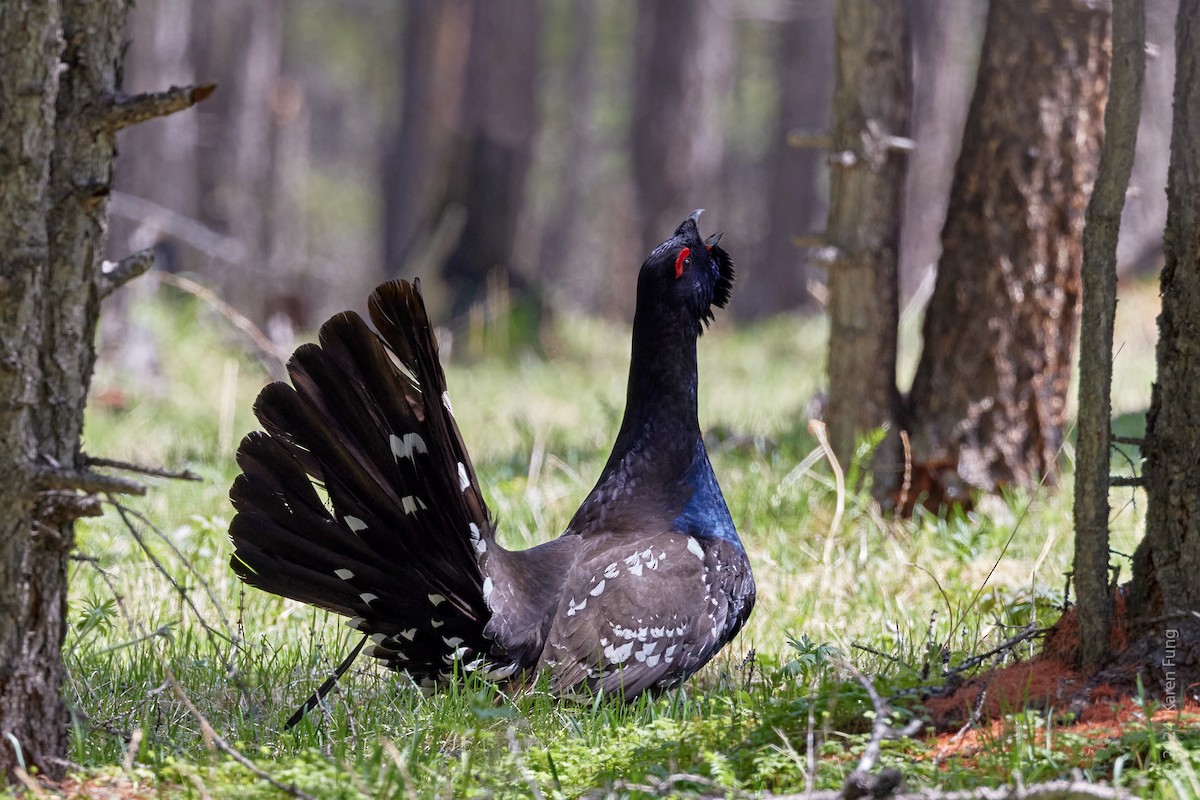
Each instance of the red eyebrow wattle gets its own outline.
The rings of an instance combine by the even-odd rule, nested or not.
[[[684,247],[678,255],[675,264],[675,275],[676,279],[679,279],[683,273],[685,260],[690,256],[690,248]]]

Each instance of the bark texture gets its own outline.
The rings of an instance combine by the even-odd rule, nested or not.
[[[1176,701],[1200,695],[1200,611],[1200,104],[1200,0],[1180,0],[1177,25],[1177,63],[1171,155],[1168,179],[1168,211],[1164,242],[1166,261],[1161,277],[1162,300],[1157,351],[1158,373],[1147,418],[1144,477],[1148,500],[1145,537],[1135,554],[1130,606],[1132,630],[1143,636],[1151,654],[1143,660],[1159,690],[1168,697],[1173,689]]]
[[[910,396],[908,421],[915,465],[942,474],[943,483],[960,482],[990,491],[1009,484],[1028,486],[1053,477],[1064,431],[1072,349],[1077,323],[1084,209],[1098,165],[1109,58],[1108,12],[1089,4],[1018,0],[994,0],[990,6],[981,61],[942,237],[943,248],[935,288],[925,316],[923,350]]]
[[[1113,5],[1110,91],[1104,117],[1105,139],[1095,186],[1087,210],[1083,239],[1082,296],[1074,510],[1075,528],[1074,575],[1079,617],[1081,666],[1094,667],[1106,656],[1112,604],[1109,582],[1109,495],[1111,392],[1114,321],[1116,310],[1118,233],[1134,158],[1145,60],[1145,14],[1142,0],[1118,0]]]
[[[0,160],[0,278],[0,439],[5,443],[0,452],[0,532],[0,777],[2,785],[20,762],[9,737],[10,733],[21,745],[25,762],[48,763],[52,756],[65,752],[65,714],[57,693],[62,669],[57,666],[62,633],[61,608],[30,601],[44,577],[33,575],[34,565],[45,560],[31,553],[38,511],[33,481],[39,454],[39,347],[50,250],[46,225],[47,193],[54,142],[56,72],[61,45],[59,4],[32,2],[6,2],[0,9]],[[60,534],[56,529],[38,530],[41,549]]]
[[[907,136],[911,88],[909,42],[905,4],[899,0],[848,0],[835,4],[835,82],[833,104],[830,205],[826,240],[837,251],[828,274],[830,341],[828,364],[829,390],[826,416],[832,445],[843,464],[852,456],[856,436],[895,421],[900,406],[895,374],[898,313],[897,274],[900,209],[906,155],[892,146],[893,137]],[[890,436],[875,454],[876,471],[899,463],[898,440]]]
[[[88,473],[80,445],[84,409],[94,361],[94,339],[101,299],[123,279],[144,271],[148,255],[104,274],[101,269],[117,128],[193,104],[212,88],[176,90],[154,97],[128,97],[117,92],[127,0],[62,0],[58,2],[11,0],[0,7],[0,175],[0,401],[0,563],[0,775],[7,779],[21,765],[54,777],[64,771],[69,720],[59,693],[64,676],[61,652],[66,626],[67,567],[77,517],[99,513],[98,499],[83,490],[118,486]]]

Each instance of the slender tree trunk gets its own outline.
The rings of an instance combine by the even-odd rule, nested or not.
[[[1142,648],[1134,648],[1163,697],[1172,707],[1184,699],[1200,700],[1200,570],[1200,357],[1200,199],[1200,0],[1180,0],[1176,31],[1177,57],[1166,229],[1164,238],[1166,261],[1161,277],[1162,300],[1157,351],[1158,372],[1147,417],[1144,478],[1148,499],[1145,537],[1135,553],[1130,605],[1131,632],[1141,635]]]
[[[397,62],[400,118],[396,130],[384,150],[382,167],[384,220],[382,225],[384,269],[387,277],[411,276],[425,265],[416,263],[428,239],[434,235],[441,221],[434,218],[447,191],[454,132],[462,111],[462,89],[469,48],[471,5],[463,0],[411,0],[406,4]]]
[[[992,0],[981,62],[942,238],[943,248],[935,289],[926,312],[923,349],[911,394],[909,424],[914,464],[942,475],[942,485],[965,484],[989,490],[1008,484],[1033,486],[1042,478],[1053,479],[1064,430],[1072,348],[1076,329],[1084,206],[1097,168],[1109,58],[1108,11],[1086,4]]]
[[[1139,119],[1145,45],[1145,15],[1142,0],[1116,0],[1113,5],[1111,90],[1105,111],[1105,140],[1095,186],[1087,211],[1083,238],[1082,297],[1074,514],[1075,522],[1074,576],[1080,626],[1080,666],[1096,667],[1106,655],[1111,619],[1111,591],[1109,587],[1109,493],[1111,393],[1114,320],[1116,309],[1118,232],[1134,157]]]
[[[817,133],[829,129],[832,62],[832,3],[823,1],[791,7],[792,15],[775,26],[778,69],[778,114],[769,161],[768,216],[763,262],[758,269],[748,268],[748,279],[754,283],[753,291],[737,307],[753,317],[813,307],[814,299],[809,290],[812,269],[807,250],[797,247],[794,238],[820,229],[827,212],[820,184],[825,173],[823,149],[793,146],[788,135],[797,132]]]
[[[727,0],[644,0],[637,5],[636,57],[638,67],[633,74],[634,100],[630,147],[642,242],[648,247],[668,234],[696,207],[718,206],[720,198],[720,174],[724,151],[720,103],[727,91],[732,68],[732,26]]]
[[[897,279],[900,202],[904,179],[905,155],[893,146],[894,137],[907,136],[911,87],[907,17],[902,0],[844,0],[835,4],[835,84],[833,102],[830,209],[826,238],[837,254],[829,267],[830,344],[828,362],[829,391],[826,414],[831,442],[839,459],[846,464],[853,453],[856,437],[896,420],[900,404],[895,375],[898,314]],[[898,439],[892,435],[875,454],[876,470],[899,463]]]
[[[462,234],[446,262],[443,276],[453,289],[455,311],[462,312],[484,295],[490,274],[499,273],[512,285],[523,286],[522,274],[513,266],[538,115],[537,73],[540,61],[541,0],[474,0],[460,131],[456,138],[449,192],[445,208],[460,208],[465,214]]]
[[[0,507],[6,509],[0,524],[0,772],[7,780],[22,763],[51,776],[62,774],[69,728],[60,690],[64,675],[61,652],[66,626],[67,569],[76,518],[100,512],[94,492],[132,490],[133,484],[91,473],[79,448],[84,408],[94,360],[94,336],[102,297],[150,265],[148,258],[125,260],[114,270],[101,272],[117,129],[186,106],[207,94],[183,88],[154,98],[126,97],[116,90],[127,1],[65,0],[58,2],[8,1],[0,11],[0,172],[0,342]]]

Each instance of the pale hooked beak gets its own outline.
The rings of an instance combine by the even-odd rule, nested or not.
[[[701,208],[695,210],[690,214],[688,218],[694,222],[698,224],[700,217],[705,210],[706,209]]]

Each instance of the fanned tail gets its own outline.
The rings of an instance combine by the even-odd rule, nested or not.
[[[426,684],[451,676],[457,659],[486,656],[490,651],[483,631],[489,615],[484,593],[491,587],[480,571],[476,552],[491,535],[491,521],[451,411],[435,342],[418,285],[396,280],[378,287],[370,298],[370,314],[378,335],[355,313],[338,314],[322,326],[318,343],[299,347],[287,366],[292,385],[277,382],[262,389],[254,410],[266,431],[248,434],[238,449],[239,474],[229,494],[237,512],[229,528],[235,551],[230,565],[250,585],[351,617],[349,624],[371,638],[367,652]]]

